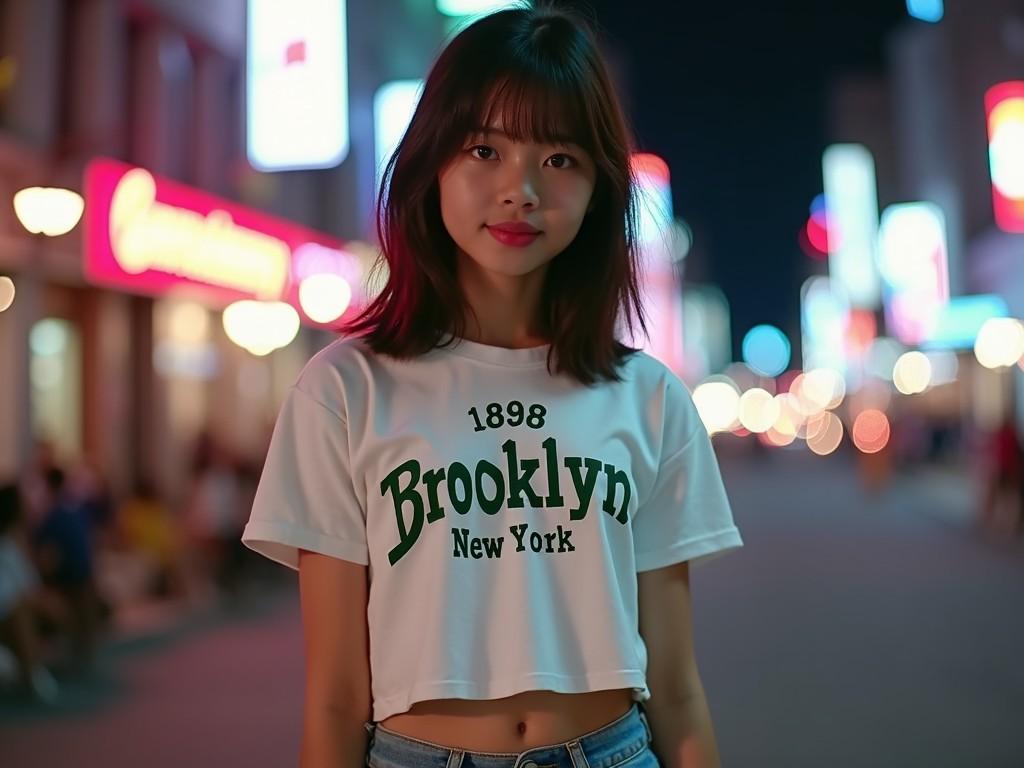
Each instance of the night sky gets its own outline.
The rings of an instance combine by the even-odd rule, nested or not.
[[[821,153],[827,145],[826,92],[831,76],[849,73],[882,73],[885,69],[885,39],[887,32],[907,18],[904,0],[741,1],[571,0],[567,4],[595,17],[606,39],[640,149],[665,157],[671,169],[675,212],[689,223],[695,234],[695,249],[686,266],[686,281],[718,284],[730,300],[734,357],[738,358],[743,335],[754,325],[767,322],[781,327],[799,347],[799,290],[803,280],[817,268],[800,249],[796,234],[808,219],[811,200],[822,192]]]

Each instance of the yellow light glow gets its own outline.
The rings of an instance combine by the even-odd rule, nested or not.
[[[792,427],[794,436],[796,435],[801,425],[806,421],[807,417],[801,407],[799,398],[791,392],[785,392],[775,396],[775,399],[779,406],[779,416],[776,421],[775,428],[780,430],[780,424],[786,423]]]
[[[338,274],[314,274],[301,281],[299,288],[299,298],[301,307],[307,316],[316,322],[329,323],[340,317],[348,307],[352,296],[352,291],[347,281]]]
[[[932,375],[931,363],[926,355],[918,351],[912,351],[901,355],[897,361],[893,371],[893,382],[898,391],[906,395],[916,394],[925,391],[930,384]]]
[[[844,379],[838,371],[824,368],[819,368],[798,375],[794,380],[789,390],[797,398],[796,403],[803,414],[807,417],[815,415],[823,411],[837,408],[844,400],[846,391]]]
[[[300,323],[298,313],[290,305],[283,302],[261,302],[245,300],[231,304],[224,310],[222,320],[225,331],[230,340],[257,356],[265,355],[274,350],[288,345],[297,335]]]
[[[812,437],[809,433],[807,440],[808,447],[816,454],[823,456],[833,453],[841,443],[844,431],[842,423],[836,415],[826,411],[816,417],[820,425]]]
[[[8,277],[4,276],[0,276],[0,312],[7,310],[13,303],[16,292],[14,282]]]
[[[1013,366],[1024,356],[1024,323],[1014,318],[991,318],[982,325],[975,342],[974,349],[975,355],[981,365],[991,369]]]
[[[740,397],[738,414],[740,423],[748,430],[753,433],[762,433],[768,431],[780,416],[780,407],[770,392],[760,388],[751,388]]]
[[[707,380],[693,391],[692,399],[709,433],[729,431],[738,420],[740,396],[736,385],[723,378]]]
[[[218,209],[206,215],[156,201],[156,181],[145,169],[137,168],[126,173],[118,183],[111,200],[109,234],[114,257],[125,272],[132,274],[155,270],[214,285],[222,286],[253,294],[262,299],[275,299],[281,296],[288,277],[291,254],[289,246],[282,240],[235,224],[229,212]]]
[[[59,188],[31,187],[16,192],[13,200],[16,216],[26,230],[32,233],[53,236],[63,235],[75,227],[82,215],[84,208],[84,202],[81,195],[71,190]]]

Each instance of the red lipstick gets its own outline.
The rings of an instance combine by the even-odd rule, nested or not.
[[[492,225],[487,225],[488,231],[494,239],[503,244],[514,247],[524,247],[532,243],[542,232],[526,222],[507,221]]]

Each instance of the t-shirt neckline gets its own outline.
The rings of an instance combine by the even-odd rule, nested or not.
[[[523,348],[509,348],[484,344],[459,337],[455,337],[450,333],[445,333],[439,343],[443,344],[454,338],[450,345],[439,349],[441,351],[484,362],[511,367],[538,367],[546,364],[551,343],[539,346]]]

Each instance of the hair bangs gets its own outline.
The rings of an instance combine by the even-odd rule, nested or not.
[[[559,82],[535,76],[504,77],[482,93],[487,95],[471,108],[469,134],[497,126],[513,141],[552,144],[574,143],[588,150],[593,148],[595,140],[580,86],[567,82]]]

